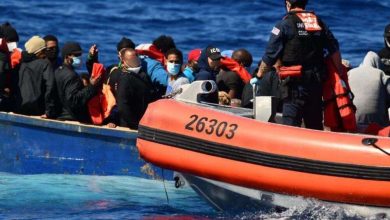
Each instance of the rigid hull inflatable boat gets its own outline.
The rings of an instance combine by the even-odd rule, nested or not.
[[[318,131],[259,121],[194,104],[185,103],[175,100],[162,100],[151,104],[140,123],[137,143],[141,156],[146,160],[159,166],[196,176],[252,189],[284,195],[308,197],[333,202],[367,206],[384,207],[390,207],[390,138],[364,135],[336,133],[324,131]]]

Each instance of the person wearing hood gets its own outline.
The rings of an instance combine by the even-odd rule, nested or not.
[[[183,63],[183,56],[181,51],[175,48],[171,48],[173,49],[168,50],[165,55],[165,65],[167,66],[168,78],[168,84],[167,89],[165,95],[168,95],[176,91],[183,85],[188,84],[190,83],[188,79],[183,74],[181,70],[181,67]]]
[[[61,105],[60,113],[58,119],[67,120],[75,120],[81,122],[90,123],[91,121],[88,111],[87,104],[91,98],[93,98],[97,93],[101,85],[102,77],[94,78],[90,78],[90,85],[84,86],[79,76],[76,72],[76,69],[80,68],[82,63],[81,59],[82,51],[80,44],[76,42],[68,42],[63,46],[61,51],[63,59],[63,65],[58,68],[55,72],[55,79],[57,86],[58,94]]]
[[[348,72],[349,83],[351,90],[355,97],[353,102],[357,109],[356,116],[359,131],[363,132],[369,124],[375,123],[383,127],[390,126],[388,109],[390,106],[390,76],[388,76],[381,70],[382,66],[379,56],[376,53],[369,51],[365,57],[362,64],[358,67],[353,69]]]
[[[18,84],[18,89],[16,93],[17,107],[17,112],[26,115],[39,115],[45,118],[54,118],[56,115],[56,90],[53,70],[49,61],[46,57],[45,50],[46,48],[44,40],[38,36],[34,36],[25,43],[25,51],[22,52],[22,58],[19,71]]]
[[[62,65],[62,61],[60,57],[59,56],[59,43],[57,37],[49,34],[49,35],[44,36],[43,39],[45,40],[46,48],[45,52],[47,57],[52,65],[54,71],[60,66]]]
[[[211,80],[216,81],[216,75],[219,73],[221,64],[220,60],[221,60],[222,56],[219,48],[210,45],[205,49],[202,52],[198,61],[199,71],[195,76],[195,80]]]
[[[384,70],[385,74],[390,76],[390,24],[389,24],[385,27],[384,36],[384,42],[385,46],[378,54],[380,58],[383,65]]]

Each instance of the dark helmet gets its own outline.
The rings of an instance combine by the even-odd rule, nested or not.
[[[302,6],[306,6],[308,2],[308,0],[286,0],[292,4],[290,5],[294,5],[292,6],[297,5]]]

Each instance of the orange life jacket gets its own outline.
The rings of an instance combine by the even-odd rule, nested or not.
[[[234,72],[240,77],[245,84],[246,84],[251,80],[251,76],[246,69],[233,59],[228,57],[222,57],[221,61],[221,65],[222,67]]]
[[[355,113],[355,108],[352,101],[352,94],[349,87],[348,80],[346,72],[339,73],[332,60],[326,58],[325,62],[327,67],[328,73],[328,79],[324,82],[323,87],[323,98],[325,103],[324,114],[324,125],[328,127],[333,131],[346,132],[357,132],[357,127]]]
[[[136,47],[136,51],[138,55],[145,55],[162,63],[163,67],[165,64],[165,57],[164,55],[155,45],[151,44],[142,44]]]
[[[116,101],[114,96],[108,84],[103,84],[102,90],[88,102],[88,108],[91,119],[93,124],[99,125],[103,123],[104,119],[105,119],[110,115],[111,111],[116,104]],[[98,63],[94,63],[93,65],[92,74],[92,78],[96,78],[102,75],[105,71],[104,67],[102,64]]]
[[[22,58],[22,54],[20,50],[17,48],[15,48],[11,54],[10,59],[11,68],[13,69],[20,64],[21,58]]]

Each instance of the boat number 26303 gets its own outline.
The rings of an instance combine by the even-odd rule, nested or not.
[[[223,121],[221,122],[215,119],[210,119],[206,117],[198,117],[200,116],[194,114],[190,116],[190,122],[185,125],[185,129],[192,131],[195,131],[201,133],[205,133],[209,135],[215,134],[216,136],[221,137],[226,137],[227,139],[231,139],[234,137],[235,133],[238,128],[238,124],[230,124],[227,122]]]

